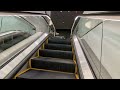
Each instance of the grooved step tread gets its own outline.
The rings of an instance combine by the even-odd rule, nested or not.
[[[35,58],[31,59],[31,64],[32,68],[36,68],[43,69],[51,70],[60,71],[74,73],[75,71],[75,65],[73,61],[74,60],[64,59],[55,58],[45,57],[41,57],[39,58]]]
[[[16,79],[75,79],[75,75],[74,74],[64,73],[58,72],[54,72],[39,70],[33,70],[31,69],[26,72],[18,76]]]
[[[39,52],[40,56],[47,57],[59,58],[68,59],[73,59],[73,56],[72,51],[67,51],[55,50],[46,49],[42,50],[39,50]]]

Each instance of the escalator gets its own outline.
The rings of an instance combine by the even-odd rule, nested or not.
[[[9,40],[3,40],[5,41],[4,43],[0,45],[0,48],[5,50],[6,49],[12,46],[12,51],[14,48],[16,43],[20,42],[25,39],[26,39],[21,45],[21,43],[17,46],[16,47],[20,46],[14,53],[10,54],[6,53],[8,54],[10,58],[7,58],[5,57],[1,60],[3,64],[1,65],[0,70],[0,79],[94,79],[94,76],[92,71],[90,67],[86,57],[83,51],[82,44],[77,35],[73,33],[72,35],[72,31],[70,29],[66,30],[66,29],[61,30],[55,29],[54,25],[51,21],[50,17],[49,16],[45,16],[44,18],[45,20],[47,23],[46,27],[50,26],[49,27],[42,30],[46,32],[38,31],[36,32],[35,37],[33,34],[33,37],[28,40],[28,39],[25,38],[27,37],[25,34],[25,37],[20,35],[18,37],[18,35]],[[3,56],[7,54],[5,53],[7,52],[3,53]],[[36,34],[38,36],[35,38]],[[26,43],[27,39],[28,41],[30,41]],[[24,46],[26,48],[21,48]],[[46,20],[45,17],[47,18]],[[4,62],[5,60],[5,64]]]
[[[29,67],[24,70],[20,72],[16,75],[15,76],[14,78],[17,79],[79,79],[79,77],[77,73],[77,67],[76,62],[74,58],[75,58],[74,51],[73,51],[71,39],[62,39],[58,37],[49,37],[44,44],[43,44],[41,48],[40,47],[36,56],[29,59],[31,60],[27,61],[29,62]]]

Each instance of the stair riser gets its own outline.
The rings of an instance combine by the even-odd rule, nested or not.
[[[46,44],[45,47],[45,49],[49,49],[58,50],[68,51],[72,51],[72,47],[69,45],[63,45],[57,44],[59,45],[55,44]]]
[[[73,57],[72,52],[70,51],[64,51],[63,53],[63,51],[49,50],[40,50],[39,52],[40,56],[47,57],[60,58],[67,59],[71,59],[72,61]]]
[[[48,42],[49,43],[60,44],[64,44],[71,45],[71,42],[70,41],[62,40],[53,39],[49,39]]]

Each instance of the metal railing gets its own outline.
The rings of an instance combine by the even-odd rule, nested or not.
[[[78,37],[80,44],[92,70],[96,78],[101,79],[107,79],[116,78],[120,78],[119,71],[119,69],[117,69],[119,66],[119,48],[118,48],[120,44],[119,43],[120,37],[119,39],[120,33],[119,35],[120,21],[120,16],[114,17],[107,16],[101,17],[91,16],[93,17],[83,16],[77,16],[74,21],[73,25],[71,29],[71,35],[76,36],[78,35]],[[78,19],[79,21],[83,18],[88,19],[91,19],[87,21],[91,21],[93,20],[93,25],[90,25],[90,28],[84,28],[85,24],[86,24],[87,20],[84,20],[83,24],[79,24],[83,22],[76,23]],[[99,47],[96,43],[100,42]],[[114,66],[109,65],[112,63],[114,63]],[[107,67],[111,68],[111,72],[108,68]],[[79,48],[77,46],[76,52]],[[77,55],[80,57],[81,57],[81,55]],[[76,55],[79,54],[78,52]],[[83,27],[80,26],[84,25],[83,26]],[[96,47],[93,46],[97,45],[96,46]],[[81,58],[80,58],[81,60],[83,59]],[[83,30],[85,29],[86,31]],[[79,32],[76,31],[78,30]],[[99,31],[101,32],[96,32]],[[112,48],[112,53],[111,51]],[[107,66],[104,65],[106,64]],[[95,19],[95,23],[94,21]],[[98,19],[98,23],[97,21]],[[99,21],[100,19],[100,23]],[[82,18],[80,19],[79,18]],[[77,27],[79,28],[76,28]],[[74,32],[75,31],[77,32]],[[110,48],[107,48],[108,47]],[[100,56],[97,56],[98,55]],[[110,58],[111,57],[113,58]],[[81,67],[81,64],[80,65]]]
[[[41,15],[45,20],[47,22],[51,29],[53,28],[54,36],[56,35],[56,30],[54,25],[50,17],[51,16],[45,15]]]
[[[75,28],[78,23],[75,22],[79,21],[80,17],[81,16],[77,16],[74,20],[71,30],[71,35],[72,35]]]
[[[39,14],[41,15],[36,15],[34,16],[39,16],[43,17],[43,18],[51,29],[53,32],[54,37],[56,34],[56,30],[54,25],[50,17],[51,16],[49,16],[46,14],[47,15],[43,14]],[[23,17],[21,17],[25,15],[20,16],[22,15],[18,16],[23,19],[30,24],[35,27],[34,25],[27,20]],[[29,15],[28,14],[28,16],[29,16]],[[31,16],[32,16],[32,15],[31,14]],[[37,28],[35,28],[35,29],[36,29]],[[52,30],[52,29],[53,29],[54,30]]]
[[[36,30],[36,27],[31,23],[23,17],[22,16],[18,16],[29,24],[34,27],[33,30]]]

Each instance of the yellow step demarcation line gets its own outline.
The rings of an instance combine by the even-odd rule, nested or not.
[[[48,44],[48,38],[45,43]]]
[[[44,42],[41,47],[37,50],[37,56],[36,57],[32,57],[29,61],[29,66],[30,68],[27,69],[22,71],[23,72],[21,72],[17,74],[16,74],[15,78],[24,73],[31,69],[34,70],[40,70],[52,72],[56,72],[70,74],[74,74],[74,73],[66,72],[59,71],[51,70],[42,69],[34,68],[31,67],[31,63],[31,59],[38,57],[40,57],[39,54],[40,56],[39,51],[40,49],[44,49]],[[73,60],[75,64],[75,74],[76,79],[79,79],[79,77],[77,73],[76,72],[77,68],[76,65],[76,61],[74,53],[74,50],[72,46],[73,59]],[[47,38],[46,43],[48,43],[48,39]],[[36,54],[36,53],[35,52],[35,54]]]
[[[31,58],[29,61],[29,67],[32,68],[31,63]],[[32,59],[33,59],[33,58],[32,57]]]
[[[76,62],[75,53],[74,52],[73,44],[71,43],[72,46],[72,53],[73,53],[73,61],[75,65],[75,77],[76,77],[76,79],[79,79],[79,76],[78,73],[77,73],[78,71],[77,71],[78,69],[77,69],[77,62]],[[71,41],[72,42],[72,41]]]
[[[52,70],[43,69],[33,68],[31,66],[31,60],[29,60],[29,67],[31,68],[27,68],[29,69],[24,70],[15,76],[15,78],[24,73],[31,69],[34,70],[39,70],[51,72],[55,72],[68,74],[73,74],[75,73],[65,72]],[[36,58],[35,56],[34,58]],[[76,75],[74,76],[76,77]],[[33,59],[33,58],[32,57],[32,59]],[[76,79],[77,79],[78,78],[76,78]]]
[[[37,57],[39,57],[39,50],[41,49],[38,49],[37,52]]]
[[[26,72],[32,68],[31,65],[31,59],[33,59],[41,56],[39,56],[39,51],[41,48],[41,47],[35,52],[37,53],[33,54],[33,56],[29,59],[28,63],[28,67],[30,67],[16,74],[13,79],[17,79],[15,78],[22,74]]]
[[[42,45],[42,49],[44,49],[44,44],[45,46],[44,42]]]
[[[53,72],[58,72],[63,73],[72,74],[74,73],[65,72],[52,70],[40,69],[36,68],[32,68],[31,65],[31,60],[29,60],[29,65],[31,68],[32,69],[37,70],[41,70]],[[33,59],[33,58],[32,57],[32,59]]]
[[[78,74],[75,74],[77,80],[78,78],[79,80],[79,78]]]
[[[33,68],[31,66],[31,60],[29,60],[29,65],[31,68],[29,69],[40,70],[52,72],[56,72],[69,74],[73,74],[75,73],[65,72],[52,70],[43,69]],[[36,58],[35,56],[34,58]],[[33,58],[32,57],[32,59],[33,59]]]
[[[22,74],[28,71],[29,70],[31,69],[29,68],[28,68],[24,70],[15,75],[14,79],[15,79]]]
[[[79,79],[78,70],[76,59],[74,50],[73,45],[74,44],[71,44],[72,46],[73,60],[75,64],[75,73],[76,79]],[[72,42],[72,41],[71,40],[71,42]]]
[[[15,76],[15,80],[16,78],[17,77],[22,74],[26,72],[31,69],[34,70],[39,70],[52,72],[56,72],[68,74],[73,74],[75,73],[65,72],[60,71],[50,70],[43,69],[33,68],[31,66],[31,59],[35,58],[37,57],[34,57],[30,59],[29,62],[29,66],[30,68],[24,70],[19,73]]]
[[[41,50],[43,47],[44,44],[42,44],[42,46],[37,50],[37,52],[35,53],[37,56],[35,57],[32,56],[32,58],[29,59],[29,66],[31,68],[33,67],[31,66],[31,59],[38,58],[40,57],[39,50]],[[37,53],[37,54],[36,53]]]
[[[50,70],[42,69],[33,68],[29,68],[27,69],[26,69],[17,74],[14,78],[15,79],[19,76],[30,70],[35,70],[42,71],[55,72],[63,73],[68,74],[74,74],[72,73],[65,72],[57,71]]]

